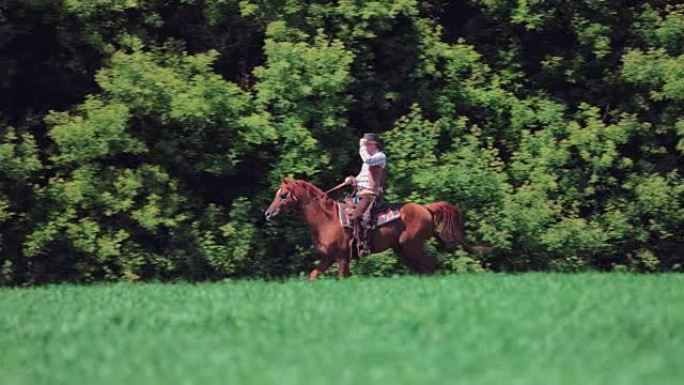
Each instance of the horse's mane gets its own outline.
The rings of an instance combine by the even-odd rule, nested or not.
[[[326,193],[311,183],[307,181],[303,180],[288,180],[284,183],[291,188],[293,195],[301,199],[313,199],[321,196],[320,200],[326,206],[332,205],[335,202],[325,194]]]

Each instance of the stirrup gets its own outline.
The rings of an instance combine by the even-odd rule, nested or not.
[[[367,230],[361,229],[362,234],[359,237],[357,241],[357,253],[359,257],[362,257],[371,254],[370,235]]]

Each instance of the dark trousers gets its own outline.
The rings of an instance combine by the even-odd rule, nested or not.
[[[353,221],[357,221],[360,217],[361,221],[362,228],[368,228],[371,223],[371,215],[370,210],[372,205],[375,201],[376,196],[369,194],[359,195],[359,202],[356,208],[352,214],[350,219]]]

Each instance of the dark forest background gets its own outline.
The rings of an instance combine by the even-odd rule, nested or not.
[[[629,271],[681,271],[684,260],[684,7],[676,1],[560,0],[378,1],[202,0],[0,0],[0,284],[26,284],[61,281],[208,279],[293,276],[311,266],[316,257],[306,228],[293,217],[268,226],[261,216],[283,175],[305,178],[326,189],[358,170],[357,139],[364,132],[381,132],[390,164],[388,199],[422,202],[447,199],[465,209],[469,241],[496,246],[496,252],[480,258],[460,251],[439,254],[442,271],[608,270]],[[355,265],[356,273],[378,275],[402,272],[393,256],[381,253]]]

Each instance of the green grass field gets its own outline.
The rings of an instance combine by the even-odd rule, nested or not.
[[[312,284],[303,281],[267,282],[244,281],[203,284],[124,284],[83,287],[65,285],[25,289],[0,289],[0,384],[365,384],[420,384],[433,383],[500,384],[680,384],[684,376],[684,275],[555,275],[545,274],[501,275],[487,274],[418,278],[325,280]]]

